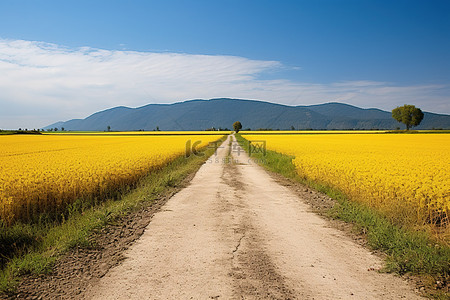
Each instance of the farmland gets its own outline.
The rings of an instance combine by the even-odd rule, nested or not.
[[[403,135],[387,134],[319,134],[315,135],[305,134],[296,135],[282,134],[259,135],[246,134],[242,136],[251,141],[265,141],[267,149],[292,156],[292,162],[301,177],[329,185],[343,191],[351,200],[366,204],[387,216],[395,223],[415,228],[427,228],[444,239],[448,239],[448,219],[450,208],[450,173],[450,134],[428,134]]]
[[[201,135],[197,132],[169,134],[165,132],[58,133],[35,135],[12,135],[2,137],[2,186],[2,221],[10,226],[2,226],[3,269],[0,273],[0,291],[12,291],[22,274],[41,274],[47,272],[66,275],[78,290],[68,293],[128,293],[128,289],[122,289],[124,274],[133,281],[148,278],[160,278],[167,275],[156,273],[147,274],[149,270],[160,270],[180,281],[209,282],[211,266],[215,270],[225,293],[232,284],[246,285],[246,277],[227,268],[233,266],[245,274],[256,274],[261,282],[258,293],[270,293],[273,285],[283,283],[265,275],[276,269],[266,263],[271,260],[279,266],[295,266],[292,279],[300,287],[306,275],[323,279],[323,271],[340,281],[340,290],[332,284],[315,286],[313,280],[310,290],[311,296],[326,287],[329,295],[346,295],[353,284],[367,288],[357,292],[363,295],[391,284],[390,292],[396,293],[401,281],[393,285],[393,277],[365,271],[368,265],[381,265],[343,237],[341,232],[330,227],[327,222],[309,210],[308,201],[326,200],[326,196],[309,188],[286,188],[253,162],[234,141],[234,136],[228,137],[217,152],[214,159],[208,159],[215,149],[207,144],[221,138],[225,133]],[[268,157],[280,156],[288,163],[280,165],[309,180],[326,183],[346,193],[354,203],[363,203],[388,216],[393,223],[434,230],[437,236],[444,237],[447,226],[448,198],[445,188],[448,184],[448,134],[405,134],[326,132],[280,132],[251,134],[247,132],[236,137],[242,142],[242,136],[253,141],[266,141]],[[369,221],[378,227],[367,231],[385,244],[374,248],[385,252],[390,258],[387,270],[400,273],[429,274],[434,282],[443,282],[448,274],[448,248],[434,243],[422,235],[412,235],[371,216]],[[112,253],[141,234],[142,251],[130,255],[137,266],[97,273],[100,267],[120,256],[109,257],[104,253]],[[142,284],[141,293],[172,292],[174,284],[154,281],[156,285]],[[79,247],[89,249],[81,258],[84,270],[81,279],[71,266],[81,264],[79,255],[73,259],[63,253]],[[45,279],[19,292],[35,294],[41,292],[52,293]],[[193,155],[185,159],[186,149],[194,146],[209,148],[204,156]],[[408,194],[414,184],[423,188],[420,201]],[[92,277],[106,278],[104,282],[94,286],[94,290],[85,290]],[[54,265],[55,259],[70,259],[63,270]],[[187,187],[180,181],[200,168]],[[184,270],[193,266],[199,269],[191,273],[180,272],[180,260]],[[92,260],[91,246],[97,247],[98,259]],[[380,287],[367,286],[360,282],[373,282]],[[302,292],[284,289],[287,295]],[[64,288],[57,291],[59,296],[68,292]],[[356,211],[357,218],[369,217]],[[242,289],[242,293],[252,293],[252,289]],[[270,249],[262,249],[259,245],[270,245]],[[208,263],[192,262],[200,258]],[[312,262],[316,267],[305,270]],[[268,158],[267,164],[278,164]],[[186,286],[181,286],[181,292],[186,292]],[[205,274],[201,278],[191,274]],[[409,293],[405,285],[402,293]],[[380,224],[386,230],[377,230]]]
[[[26,221],[34,221],[43,214],[50,215],[56,215],[62,212],[70,205],[77,201],[83,205],[83,201],[99,203],[106,199],[113,198],[135,183],[143,176],[154,170],[159,169],[176,158],[185,154],[187,140],[200,141],[196,148],[206,147],[208,143],[218,139],[222,136],[216,134],[196,135],[194,131],[183,135],[154,135],[124,134],[120,136],[109,134],[91,135],[87,134],[75,135],[70,134],[38,135],[15,135],[3,136],[0,140],[0,219],[7,224],[11,224],[17,220]]]

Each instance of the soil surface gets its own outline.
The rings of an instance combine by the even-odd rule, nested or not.
[[[396,276],[377,272],[382,266],[382,258],[363,247],[362,239],[356,240],[344,231],[337,229],[335,223],[319,216],[316,212],[333,205],[333,201],[326,196],[268,173],[234,145],[230,148],[231,136],[216,153],[200,169],[187,187],[182,189],[167,201],[163,199],[153,208],[144,210],[126,218],[122,224],[106,228],[107,234],[100,235],[97,249],[78,249],[59,262],[53,275],[36,278],[30,277],[25,279],[19,288],[18,298],[47,299],[230,299],[415,299],[420,298],[413,285]]]

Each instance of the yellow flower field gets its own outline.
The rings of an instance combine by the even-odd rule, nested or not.
[[[337,187],[353,200],[360,201],[378,209],[393,219],[403,223],[423,225],[429,222],[444,228],[448,223],[450,204],[450,134],[331,134],[309,135],[255,135],[247,134],[243,136],[249,140],[265,140],[267,149],[294,156],[293,162],[301,176]]]
[[[90,198],[95,198],[100,201],[111,197],[122,187],[134,183],[141,177],[153,170],[160,168],[177,157],[185,154],[187,141],[202,141],[196,148],[205,147],[210,142],[220,139],[221,135],[140,136],[83,136],[61,135],[9,135],[0,137],[0,217],[6,224],[10,224],[15,220],[29,220],[42,212],[57,213],[77,199]]]

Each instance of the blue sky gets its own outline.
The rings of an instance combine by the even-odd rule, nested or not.
[[[405,103],[415,104],[427,111],[450,114],[450,1],[368,1],[364,0],[268,1],[79,1],[1,0],[0,5],[0,75],[0,128],[41,127],[56,121],[84,117],[98,110],[118,105],[137,106],[153,103],[168,103],[197,98],[229,97],[264,100],[291,105],[302,105],[338,101],[364,107],[374,107],[389,110]]]

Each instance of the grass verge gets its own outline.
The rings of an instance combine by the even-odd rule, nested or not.
[[[75,247],[90,247],[95,246],[95,241],[91,238],[93,234],[109,224],[115,222],[125,215],[137,211],[143,207],[150,206],[168,190],[177,186],[186,178],[198,170],[201,166],[215,150],[211,147],[207,147],[202,150],[203,156],[192,155],[187,158],[179,157],[161,169],[153,172],[141,179],[136,188],[124,194],[116,200],[112,199],[92,207],[85,207],[75,204],[69,215],[58,222],[42,220],[32,224],[18,223],[11,227],[7,227],[0,224],[0,260],[2,264],[0,272],[0,293],[13,293],[21,276],[27,274],[46,274],[51,272],[54,264],[61,255]],[[7,257],[5,253],[11,253]]]
[[[0,135],[5,135],[22,134],[41,134],[41,132],[40,131],[32,130],[0,130]]]
[[[355,229],[366,237],[369,245],[372,249],[383,251],[387,256],[384,272],[394,272],[401,275],[407,274],[418,275],[429,290],[432,297],[437,298],[448,299],[448,288],[450,269],[450,248],[437,243],[423,232],[413,231],[394,225],[375,210],[363,204],[350,201],[346,195],[334,187],[299,176],[292,162],[293,156],[289,156],[268,150],[264,153],[251,153],[252,159],[261,163],[263,167],[270,171],[280,174],[294,181],[299,182],[326,194],[337,201],[335,206],[326,213],[331,217],[354,224]],[[249,143],[238,133],[236,138],[245,151],[249,152]]]

